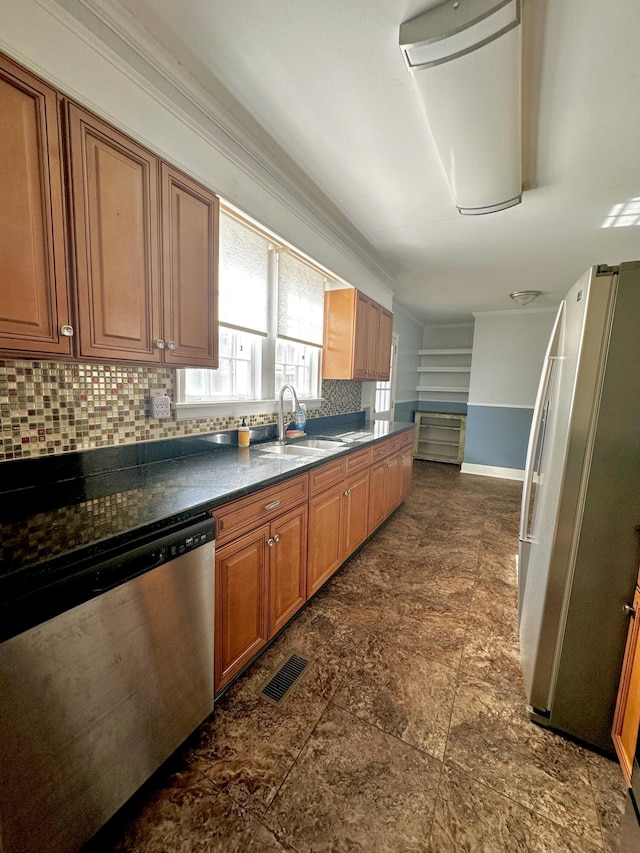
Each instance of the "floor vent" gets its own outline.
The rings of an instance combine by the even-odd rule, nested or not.
[[[277,669],[262,686],[258,691],[258,695],[275,705],[280,706],[298,682],[310,664],[310,660],[298,654],[292,653]]]

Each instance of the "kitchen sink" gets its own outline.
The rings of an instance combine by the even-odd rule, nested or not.
[[[321,449],[303,446],[293,445],[270,445],[260,447],[259,449],[264,452],[282,455],[299,456],[303,456],[307,455],[312,456],[320,456],[323,452]]]
[[[321,439],[311,438],[295,442],[295,447],[311,448],[319,450],[340,450],[344,445],[340,439]]]

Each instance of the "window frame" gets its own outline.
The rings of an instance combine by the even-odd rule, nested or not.
[[[267,317],[267,335],[263,337],[256,334],[259,365],[254,365],[255,398],[243,400],[229,397],[224,399],[199,401],[185,401],[186,385],[186,370],[199,368],[181,368],[176,370],[176,415],[178,420],[204,418],[225,415],[231,418],[255,414],[275,414],[279,408],[275,389],[276,365],[275,361],[278,336],[278,257],[281,252],[290,252],[324,276],[325,282],[336,281],[336,277],[296,249],[229,205],[221,202],[220,214],[234,217],[266,238],[269,242]],[[308,409],[320,407],[324,400],[322,393],[322,347],[318,347],[316,395],[309,397],[298,395],[301,402],[305,402]],[[218,324],[230,328],[235,328],[229,324]],[[274,389],[274,396],[269,391],[270,387]]]

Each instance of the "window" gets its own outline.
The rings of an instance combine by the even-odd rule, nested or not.
[[[192,402],[234,400],[255,400],[256,377],[261,349],[260,337],[229,328],[221,327],[219,331],[219,370],[191,369],[184,371],[184,396],[187,401]]]
[[[311,398],[317,395],[320,354],[318,348],[279,338],[276,345],[275,374],[275,383],[274,392],[276,396],[283,384],[293,384],[300,398]]]
[[[320,398],[325,274],[289,248],[283,246],[258,229],[225,210],[221,210],[220,222],[219,301],[220,342],[219,351],[220,367],[216,370],[188,369],[180,372],[178,385],[179,403],[188,404],[273,401],[284,383],[293,384],[301,400]]]
[[[398,348],[398,335],[393,333],[390,355],[390,377],[388,381],[378,381],[375,386],[374,409],[373,418],[379,420],[393,420],[393,411],[395,407],[395,389],[396,363]]]

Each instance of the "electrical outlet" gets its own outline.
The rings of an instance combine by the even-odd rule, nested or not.
[[[171,415],[171,402],[169,396],[168,397],[163,389],[151,389],[151,417],[159,419],[169,418]]]

